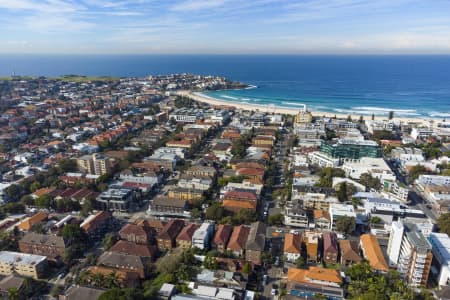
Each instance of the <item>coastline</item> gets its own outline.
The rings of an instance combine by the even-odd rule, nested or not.
[[[204,95],[200,92],[195,92],[187,90],[177,91],[176,94],[183,97],[186,97],[198,102],[209,104],[213,106],[230,107],[247,111],[256,111],[281,114],[296,115],[301,109],[297,107],[288,108],[286,107],[278,107],[269,105],[267,106],[255,104],[236,103],[223,100]],[[332,118],[336,116],[338,118],[346,118],[350,115],[353,120],[359,120],[360,116],[361,115],[325,112],[319,111],[310,111],[314,117],[325,117]],[[440,119],[417,117],[394,117],[393,120],[397,122],[427,124],[431,120],[436,120]],[[374,119],[378,121],[387,120],[387,117],[383,116],[375,116]],[[365,119],[371,118],[371,116],[364,116]]]

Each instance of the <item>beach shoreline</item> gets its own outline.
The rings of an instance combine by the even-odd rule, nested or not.
[[[300,107],[294,107],[290,108],[284,107],[277,107],[274,105],[267,105],[267,106],[255,104],[237,103],[211,97],[199,92],[195,92],[187,90],[179,91],[175,93],[179,96],[186,97],[198,102],[205,103],[214,106],[227,107],[231,107],[242,110],[249,111],[255,111],[279,114],[295,115],[302,110]],[[361,115],[351,114],[325,112],[321,111],[310,111],[314,117],[323,117],[334,118],[335,116],[338,118],[346,118],[350,115],[353,120],[359,120]],[[440,120],[440,118],[409,117],[397,117],[394,115],[393,121],[405,123],[412,123],[427,124],[431,120]],[[388,120],[387,116],[379,116],[375,115],[373,120],[381,121]],[[371,119],[373,116],[363,116],[364,120]]]

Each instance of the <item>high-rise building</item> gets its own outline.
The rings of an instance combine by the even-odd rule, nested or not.
[[[392,222],[391,232],[388,247],[389,264],[392,266],[396,266],[398,271],[411,286],[427,285],[428,277],[430,272],[433,255],[431,250],[431,246],[425,237],[419,230],[415,224],[400,221]]]
[[[103,175],[109,173],[111,170],[111,159],[103,155],[97,153],[92,155],[85,155],[77,158],[77,164],[80,171],[90,174],[99,175]]]

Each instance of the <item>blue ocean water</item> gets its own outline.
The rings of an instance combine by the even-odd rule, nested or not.
[[[208,92],[208,95],[232,102],[251,103],[295,108],[304,103],[312,110],[343,113],[387,115],[392,109],[398,116],[426,116],[443,118],[450,117],[450,56],[416,56],[412,55],[372,56],[312,56],[244,55],[0,55],[0,76],[12,75],[55,76],[68,74],[126,76],[140,76],[175,73],[192,73],[208,75],[219,75],[256,86],[254,89]]]

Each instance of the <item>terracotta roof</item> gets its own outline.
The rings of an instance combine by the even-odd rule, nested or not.
[[[329,222],[331,220],[329,212],[326,210],[315,210],[313,211],[314,219],[322,218],[326,218]]]
[[[356,242],[356,241],[345,240],[341,240],[340,239],[339,244],[342,260],[352,261],[353,262],[357,262],[361,261],[361,258],[358,252],[358,246]]]
[[[121,240],[120,240],[110,248],[109,251],[114,252],[132,255],[134,255],[142,257],[154,257],[156,253],[154,249],[150,248],[148,245],[136,244],[132,242]]]
[[[191,241],[194,233],[200,226],[200,225],[192,223],[186,226],[181,230],[176,239],[177,240]]]
[[[243,201],[237,200],[224,200],[223,202],[223,206],[225,207],[229,207],[247,209],[256,209],[256,202]]]
[[[45,195],[51,192],[56,189],[53,187],[48,187],[46,188],[41,188],[35,191],[32,195],[38,197],[43,196],[41,195]]]
[[[388,270],[388,266],[384,257],[381,249],[379,245],[378,241],[374,235],[370,234],[364,234],[360,236],[361,246],[366,259],[368,260],[372,268],[376,270],[387,272]]]
[[[250,230],[247,226],[241,225],[239,226],[235,226],[229,242],[227,248],[233,251],[239,251],[244,249]]]
[[[45,220],[48,218],[48,214],[44,212],[41,211],[32,216],[27,218],[21,222],[18,226],[19,229],[27,231],[31,229],[32,226]]]
[[[233,228],[231,225],[225,224],[219,224],[215,235],[213,241],[213,243],[217,245],[222,245],[220,244],[226,245],[229,240],[233,230]]]
[[[287,253],[295,253],[300,254],[301,252],[301,235],[288,233],[289,234],[285,234],[284,248],[284,252]]]
[[[120,270],[113,268],[106,267],[100,266],[91,266],[86,269],[92,274],[97,274],[108,275],[112,273],[115,273],[117,277],[120,281],[125,282],[135,281],[139,279],[139,274],[136,272]]]
[[[237,172],[240,175],[257,176],[264,176],[264,170],[262,169],[258,169],[244,168],[240,168],[242,169],[238,169]]]
[[[93,218],[86,222],[81,226],[85,231],[88,234],[92,231],[96,230],[98,226],[99,226],[105,223],[111,216],[111,212],[106,211],[102,211],[97,213],[96,213]]]
[[[226,192],[224,195],[224,199],[243,199],[253,201],[257,201],[257,197],[255,193],[254,192],[240,191],[234,190],[233,190]]]
[[[128,223],[123,226],[119,232],[119,235],[131,235],[129,234],[138,235],[143,235],[147,236],[148,234],[148,232],[146,231],[144,226],[141,226],[133,224]]]
[[[319,267],[311,267],[307,270],[303,269],[291,268],[288,269],[288,280],[300,283],[311,283],[312,280],[324,281],[327,282],[340,284],[342,283],[342,279],[340,276],[338,271],[333,269],[327,269]]]

